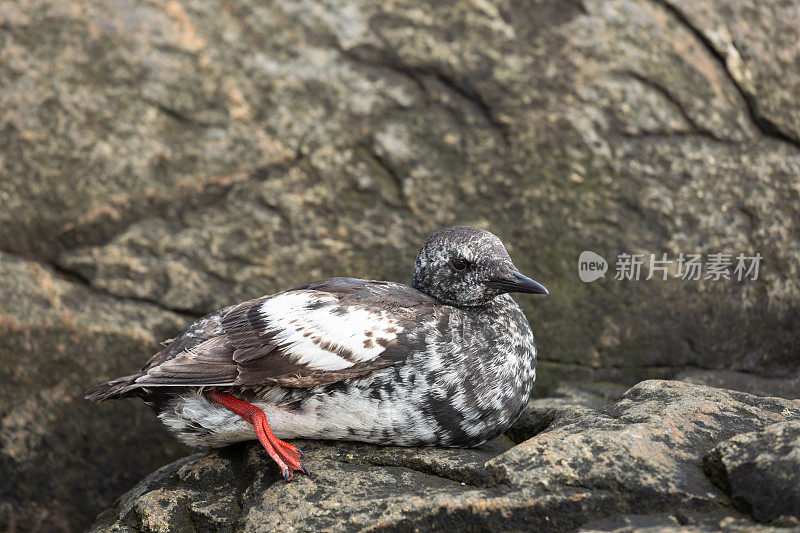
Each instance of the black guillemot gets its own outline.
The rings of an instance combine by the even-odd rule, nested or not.
[[[199,447],[215,447],[257,438],[279,466],[286,481],[296,471],[309,472],[300,462],[301,451],[280,439],[322,439],[360,441],[385,445],[475,447],[502,433],[516,420],[525,406],[535,378],[536,349],[530,324],[509,292],[549,294],[543,286],[518,272],[501,241],[489,231],[459,225],[429,235],[416,260],[412,285],[341,277],[322,280],[218,310],[198,320],[151,358],[138,373],[94,386],[85,397],[97,401],[137,396],[154,409],[164,424],[184,443]]]

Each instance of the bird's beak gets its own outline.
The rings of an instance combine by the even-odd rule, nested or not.
[[[491,287],[502,290],[506,292],[512,292],[538,294],[549,294],[549,292],[544,286],[532,279],[527,277],[513,269],[511,272],[512,276],[508,278],[498,279],[485,282]]]

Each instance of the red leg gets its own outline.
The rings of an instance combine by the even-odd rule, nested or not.
[[[292,480],[294,470],[298,470],[308,474],[309,470],[298,461],[303,455],[297,448],[275,437],[262,410],[255,406],[227,394],[215,391],[210,391],[205,394],[210,400],[229,409],[253,425],[257,438],[270,456],[279,466],[286,481]]]
[[[279,439],[273,435],[275,441],[289,453],[297,459],[303,458],[303,452],[294,446]]]
[[[265,415],[260,420],[266,437],[273,446],[274,447],[281,450],[282,454],[289,454],[295,463],[302,457],[302,453],[295,447],[275,437],[271,429],[266,420]]]

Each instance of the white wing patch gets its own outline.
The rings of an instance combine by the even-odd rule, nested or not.
[[[355,364],[377,358],[403,329],[397,321],[393,320],[383,311],[373,311],[358,307],[342,305],[334,295],[318,291],[302,291],[298,290],[279,294],[267,299],[261,304],[260,311],[276,343],[286,347],[288,352],[297,358],[297,362],[322,370],[339,370],[349,368]]]

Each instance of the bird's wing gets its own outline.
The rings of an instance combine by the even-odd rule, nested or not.
[[[140,386],[225,386],[258,387],[273,385],[308,387],[360,376],[403,359],[413,349],[402,342],[407,330],[434,311],[431,299],[415,290],[402,285],[343,278],[332,278],[280,293],[242,303],[205,318],[204,336],[193,335],[194,326],[180,336],[146,367],[135,383]]]

